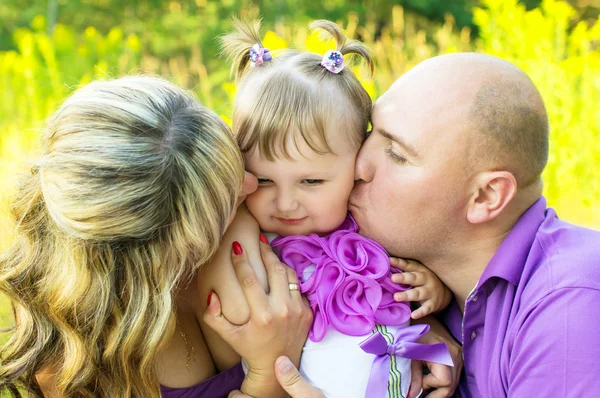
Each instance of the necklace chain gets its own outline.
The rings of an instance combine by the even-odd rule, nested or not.
[[[192,344],[187,335],[182,328],[178,318],[176,320],[176,326],[178,331],[182,338],[183,338],[186,349],[186,357],[187,361],[186,364],[186,368],[189,370],[192,359],[195,358],[195,352],[193,344]]]

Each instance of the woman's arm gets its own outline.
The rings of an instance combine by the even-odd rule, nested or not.
[[[218,371],[223,371],[240,362],[240,356],[212,329],[204,323],[202,316],[207,306],[208,297],[211,291],[216,292],[221,302],[223,316],[228,319],[231,323],[239,325],[246,323],[250,317],[250,309],[247,303],[242,289],[238,282],[231,260],[231,248],[234,241],[239,242],[243,247],[262,287],[268,292],[267,274],[260,256],[259,241],[259,225],[243,204],[238,209],[236,216],[224,236],[219,249],[211,261],[203,266],[198,275],[198,287],[200,298],[200,303],[197,318],[201,326],[204,338],[208,346]]]
[[[241,389],[244,393],[258,397],[274,397],[286,395],[275,377],[274,367],[276,359],[285,354],[294,364],[298,365],[303,346],[312,322],[312,312],[307,301],[298,290],[289,290],[289,283],[298,284],[298,278],[293,270],[280,262],[267,243],[259,243],[261,256],[267,271],[270,292],[266,294],[250,264],[244,247],[237,244],[233,244],[232,259],[234,270],[250,310],[250,317],[247,323],[240,325],[235,325],[225,318],[221,310],[220,299],[216,293],[212,295],[204,317],[204,322],[212,328],[246,360],[249,369]]]

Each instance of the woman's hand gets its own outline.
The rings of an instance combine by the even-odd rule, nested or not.
[[[421,389],[425,391],[431,389],[436,389],[427,397],[436,398],[451,397],[456,389],[460,380],[463,366],[462,351],[462,347],[450,334],[443,325],[432,316],[428,316],[420,320],[411,323],[418,324],[426,323],[431,326],[429,332],[418,341],[424,344],[433,344],[441,342],[445,343],[448,348],[454,364],[454,368],[445,365],[429,362],[425,362],[413,360],[411,369],[412,374],[409,397],[416,397]],[[430,372],[423,378],[423,365],[427,366]]]
[[[234,325],[222,315],[220,300],[214,292],[203,318],[206,324],[215,330],[248,364],[249,370],[242,386],[242,391],[252,396],[275,396],[283,393],[275,377],[274,366],[276,359],[283,355],[289,357],[296,366],[298,366],[303,345],[307,337],[312,320],[312,312],[307,302],[298,290],[290,290],[290,284],[299,284],[297,276],[294,271],[278,260],[263,236],[260,245],[261,255],[267,271],[270,291],[267,295],[263,289],[239,242],[233,242],[232,261],[237,278],[240,283],[250,309],[250,320],[242,325]]]
[[[412,289],[393,294],[396,301],[412,301],[420,303],[420,307],[411,313],[411,319],[419,319],[425,316],[439,311],[445,308],[450,302],[452,298],[452,293],[440,280],[436,275],[425,266],[416,261],[390,257],[390,265],[404,272],[392,274],[392,282],[400,284],[411,285]]]

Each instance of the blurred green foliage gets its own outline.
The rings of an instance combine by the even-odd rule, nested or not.
[[[276,23],[305,22],[315,19],[343,20],[350,13],[356,14],[360,20],[375,20],[380,25],[387,24],[393,6],[398,5],[434,20],[443,21],[446,12],[453,14],[460,27],[472,24],[471,8],[480,2],[476,0],[332,0],[325,2],[310,0],[227,0],[223,1],[205,0],[172,1],[156,0],[138,0],[124,2],[120,0],[32,0],[24,7],[21,0],[4,0],[0,6],[0,20],[4,22],[0,32],[0,50],[11,48],[10,33],[19,27],[25,27],[37,15],[46,15],[49,31],[57,23],[67,24],[79,32],[92,25],[105,34],[113,26],[120,26],[126,34],[132,33],[140,35],[148,28],[148,21],[160,22],[152,25],[153,35],[145,38],[156,56],[171,55],[175,52],[189,51],[191,44],[206,46],[213,37],[227,29],[229,15],[254,7],[259,8],[265,24],[272,26]]]
[[[549,164],[544,174],[546,195],[563,219],[600,229],[600,144],[600,21],[595,7],[586,5],[586,0],[575,0],[581,7],[575,8],[564,1],[544,0],[526,5],[515,0],[480,0],[474,9],[466,8],[466,17],[443,12],[454,6],[464,9],[466,1],[406,0],[406,7],[392,6],[392,1],[333,1],[324,3],[296,0],[268,0],[253,3],[241,0],[179,2],[175,1],[137,0],[123,5],[118,0],[34,1],[24,8],[20,2],[4,0],[0,5],[0,181],[0,251],[11,239],[7,210],[8,197],[13,192],[16,176],[27,167],[26,160],[37,148],[44,119],[77,87],[94,79],[141,71],[160,74],[196,92],[201,101],[228,120],[235,88],[225,61],[219,57],[215,37],[229,31],[231,14],[253,17],[263,16],[265,29],[264,44],[271,49],[293,46],[323,53],[331,44],[322,42],[305,27],[314,18],[328,18],[338,21],[345,29],[348,36],[361,39],[370,46],[376,59],[375,77],[369,80],[362,68],[354,67],[366,88],[375,99],[408,69],[425,59],[443,53],[462,51],[479,51],[497,55],[521,67],[539,88],[547,106],[551,127],[551,151]],[[7,307],[0,302],[0,326],[9,320]]]

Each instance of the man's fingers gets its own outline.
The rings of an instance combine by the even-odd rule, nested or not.
[[[284,390],[293,398],[326,398],[322,393],[312,386],[302,377],[297,369],[287,357],[283,356],[277,359],[275,366],[276,378]]]
[[[429,398],[447,398],[452,397],[452,394],[449,388],[440,388],[430,392],[426,397]]]
[[[413,398],[418,396],[421,390],[422,382],[423,374],[422,376],[423,370],[423,363],[418,360],[412,360],[411,363],[411,381],[408,396],[408,398]]]
[[[423,389],[427,389],[434,388],[438,389],[451,387],[452,383],[452,368],[448,366],[432,363],[428,363],[431,373],[423,377]]]
[[[254,270],[249,262],[247,255],[242,246],[239,242],[235,241],[232,244],[232,251],[231,256],[234,270],[249,305],[251,313],[258,311],[263,308],[267,308],[268,304],[268,298]]]

